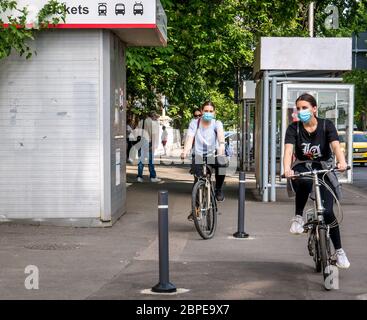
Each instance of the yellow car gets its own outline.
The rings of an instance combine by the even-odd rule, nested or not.
[[[367,132],[359,131],[354,131],[353,134],[353,163],[355,164],[360,163],[363,167],[367,162]],[[344,153],[345,151],[345,133],[344,131],[340,131],[339,133],[338,131],[341,147],[343,151]]]

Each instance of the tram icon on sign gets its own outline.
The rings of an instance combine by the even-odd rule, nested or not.
[[[125,15],[125,5],[122,3],[118,3],[119,4],[116,4],[115,9],[115,13],[116,17],[118,15]]]
[[[133,7],[133,14],[136,15],[138,14],[143,15],[143,4],[140,2],[136,2]]]
[[[106,16],[107,14],[107,4],[105,3],[99,3],[98,6],[98,12],[99,16]]]

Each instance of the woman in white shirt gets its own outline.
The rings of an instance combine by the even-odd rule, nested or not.
[[[199,160],[204,157],[216,154],[224,159],[225,149],[225,142],[223,125],[221,121],[215,119],[215,107],[213,103],[208,101],[202,105],[201,110],[202,115],[201,118],[193,119],[190,123],[186,136],[186,140],[184,149],[181,155],[182,159],[188,155],[191,149],[193,149],[192,156],[192,170],[196,176],[202,176],[202,162]],[[217,201],[224,201],[224,195],[222,189],[225,178],[225,174],[219,174],[219,167],[218,160],[212,165],[215,169],[215,179],[216,181],[215,194]]]

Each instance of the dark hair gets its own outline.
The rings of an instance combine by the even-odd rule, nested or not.
[[[210,101],[206,101],[206,103],[205,101],[201,107],[201,110],[203,110],[205,106],[212,106],[215,111],[215,105]]]
[[[312,96],[313,95],[306,93],[304,93],[298,97],[296,101],[296,105],[297,103],[297,102],[301,101],[305,101],[310,103],[312,107],[318,106],[317,105],[316,99]]]
[[[167,128],[164,126],[163,125],[162,130],[165,130]]]

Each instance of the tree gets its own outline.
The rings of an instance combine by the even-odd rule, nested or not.
[[[168,99],[170,104],[169,115],[175,119],[178,127],[185,128],[191,116],[191,110],[208,99],[216,99],[218,112],[230,126],[237,121],[237,107],[234,103],[236,82],[236,73],[252,69],[254,58],[254,50],[261,36],[308,36],[308,14],[309,0],[298,1],[294,0],[285,1],[279,0],[213,0],[209,1],[199,0],[162,0],[168,19],[168,46],[164,48],[129,48],[127,56],[129,105],[132,112],[139,113],[159,105],[159,98],[163,93]],[[317,36],[351,36],[352,32],[363,29],[367,22],[365,14],[366,0],[340,0],[336,1],[316,1],[316,26]],[[324,9],[331,3],[337,5],[340,12],[340,29],[330,30],[325,28],[325,20],[327,16]],[[134,109],[135,100],[142,101],[145,109]]]
[[[357,124],[358,128],[364,131],[366,130],[367,98],[367,70],[353,70],[353,71],[346,73],[343,78],[344,82],[349,83],[353,83],[355,86],[355,113],[354,111],[355,123]]]
[[[29,16],[29,11],[27,7],[19,8],[17,2],[13,0],[0,0],[0,60],[10,55],[13,49],[21,55],[21,56],[25,54],[27,59],[32,56],[32,51],[28,44],[28,40],[33,40],[35,33],[43,29],[49,28],[49,25],[56,25],[61,21],[65,21],[65,5],[55,0],[51,0],[42,8],[40,10],[34,22],[30,24],[28,20]],[[8,17],[2,19],[1,17]]]

